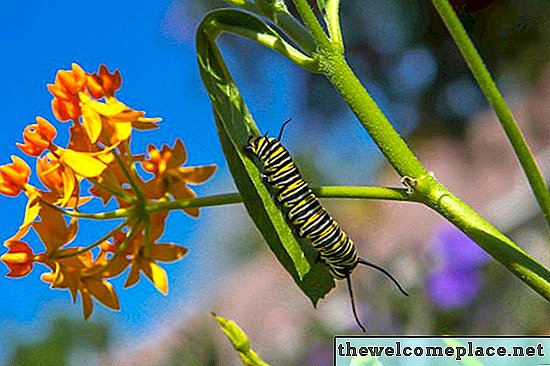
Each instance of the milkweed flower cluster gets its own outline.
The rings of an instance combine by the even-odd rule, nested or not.
[[[188,156],[183,143],[179,138],[172,147],[164,145],[160,149],[150,144],[146,154],[135,154],[130,150],[130,141],[133,131],[159,128],[160,118],[148,118],[143,111],[134,110],[116,98],[114,93],[122,86],[121,74],[117,71],[111,73],[103,64],[96,73],[87,73],[75,63],[71,69],[58,71],[55,82],[47,87],[54,97],[51,104],[55,117],[62,122],[72,121],[67,147],[61,147],[56,140],[57,131],[53,124],[40,116],[23,130],[23,143],[17,143],[18,148],[25,154],[35,159],[35,171],[44,188],[39,188],[29,184],[31,169],[21,157],[11,156],[12,163],[0,166],[0,194],[14,197],[23,193],[28,200],[23,221],[18,231],[3,243],[7,250],[0,258],[9,270],[7,277],[23,277],[33,270],[36,262],[50,269],[40,277],[53,288],[69,290],[74,302],[80,294],[85,319],[91,315],[95,300],[112,309],[120,309],[117,293],[109,280],[129,270],[124,287],[137,284],[142,273],[165,295],[168,290],[167,274],[158,263],[179,260],[188,250],[178,244],[158,242],[164,231],[169,208],[163,209],[162,203],[195,198],[195,194],[188,185],[201,184],[211,177],[215,170],[213,165],[190,167],[183,166]],[[79,221],[84,219],[105,220],[120,219],[120,223],[105,235],[83,247],[69,245],[78,234]],[[114,211],[90,213],[81,211],[81,206],[95,198],[106,204],[113,199],[118,209]],[[36,232],[44,249],[36,253],[24,239],[31,229]],[[199,208],[188,205],[184,209],[190,216],[198,216]],[[90,184],[90,195],[82,195],[81,186],[85,180]],[[136,170],[138,163],[149,176],[145,177]]]

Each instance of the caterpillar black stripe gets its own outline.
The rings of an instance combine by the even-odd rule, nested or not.
[[[384,269],[359,257],[351,238],[340,228],[338,224],[323,207],[308,185],[302,178],[300,173],[289,153],[280,141],[285,127],[291,120],[287,120],[283,125],[277,138],[267,136],[251,137],[246,147],[258,159],[261,164],[263,180],[273,188],[276,199],[282,207],[288,220],[295,228],[299,236],[309,239],[323,261],[329,266],[332,276],[337,279],[346,279],[350,296],[353,314],[358,325],[365,332],[365,327],[361,323],[357,314],[352,289],[350,276],[359,263],[377,269],[389,277],[397,286],[403,294],[408,295],[392,275]]]

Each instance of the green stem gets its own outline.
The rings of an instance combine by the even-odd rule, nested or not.
[[[56,255],[58,256],[52,257],[57,259],[62,258],[71,257],[79,255],[88,251],[99,245],[105,241],[119,232],[123,228],[128,224],[128,220],[125,220],[118,225],[102,237],[93,243],[77,251],[66,254]]]
[[[214,39],[217,34],[224,32],[228,32],[248,38],[268,48],[275,50],[295,63],[305,69],[315,73],[319,72],[318,59],[307,56],[287,42],[272,28],[269,27],[258,18],[246,13],[232,9],[220,9],[209,14],[211,20],[209,26]],[[240,23],[234,21],[240,18]]]
[[[458,198],[449,191],[430,174],[426,170],[388,120],[356,77],[337,47],[330,45],[326,46],[319,44],[320,62],[326,75],[338,91],[344,100],[348,103],[362,124],[397,172],[408,181],[416,198],[435,210],[457,226],[492,256],[543,297],[550,300],[550,272],[536,261]]]
[[[86,178],[95,185],[104,190],[110,193],[114,196],[119,198],[127,202],[132,203],[135,201],[135,198],[131,196],[124,192],[122,192],[101,183],[95,178]]]
[[[420,198],[404,189],[400,188],[378,187],[350,186],[323,186],[312,188],[313,192],[320,198],[374,199],[397,201],[402,201],[419,202]],[[189,199],[185,199],[170,201],[165,200],[147,203],[144,207],[147,212],[153,212],[198,207],[219,206],[239,203],[243,202],[242,198],[239,193],[229,193]],[[46,202],[44,204],[62,213],[71,217],[82,218],[96,220],[104,220],[122,218],[132,218],[136,210],[132,207],[122,208],[116,210],[96,213],[85,213],[66,210]]]
[[[542,296],[550,301],[550,271],[532,258],[522,249],[457,197],[436,181],[434,177],[430,176],[425,179],[418,181],[416,188],[419,193],[426,192],[421,195],[425,198],[424,203],[439,213],[459,228],[493,257]]]
[[[66,215],[71,217],[88,219],[97,220],[105,220],[129,217],[131,216],[132,208],[122,208],[112,211],[103,212],[95,213],[82,213],[84,212],[66,210],[58,206],[49,203],[45,201],[42,201],[43,204]]]
[[[310,56],[314,55],[316,49],[316,45],[307,29],[290,14],[287,12],[277,11],[271,20],[289,36],[300,48]]]
[[[324,186],[312,188],[315,194],[322,198],[338,198],[361,199],[378,199],[398,201],[406,201],[417,202],[420,200],[414,194],[410,194],[406,189],[397,188],[375,187],[351,186]],[[216,206],[240,203],[244,202],[239,193],[230,193],[205,197],[201,197],[188,200],[177,200],[165,202],[157,202],[148,204],[146,207],[147,212],[151,212],[181,209],[195,207],[201,207]]]
[[[86,272],[82,274],[82,277],[91,277],[96,276],[104,272],[113,264],[115,259],[125,250],[132,240],[138,231],[141,221],[138,219],[133,226],[131,226],[124,240],[117,249],[116,251],[106,264],[93,272],[87,273]]]
[[[143,201],[145,200],[145,196],[139,185],[134,178],[133,174],[135,174],[135,171],[130,172],[127,168],[124,161],[123,161],[121,156],[117,153],[116,152],[113,154],[117,163],[121,169],[123,173],[127,179],[132,189],[135,193],[139,201]]]
[[[326,18],[330,37],[333,44],[343,50],[344,48],[343,41],[339,19],[339,14],[340,0],[327,0],[325,12],[326,12]]]
[[[447,0],[431,0],[443,20],[488,101],[496,113],[499,120],[510,142],[525,173],[548,224],[550,225],[550,193],[543,177],[520,129],[516,122],[512,113],[506,102],[497,87],[481,57],[460,21],[452,7]]]
[[[261,16],[266,17],[269,19],[282,30],[303,50],[311,56],[315,53],[316,46],[308,30],[288,12],[285,6],[283,6],[276,2],[270,1],[264,1],[260,3],[263,6],[243,0],[222,0],[227,3]]]
[[[319,187],[313,187],[312,190],[319,198],[335,198],[358,199],[376,199],[396,201],[402,201],[419,202],[419,199],[413,194],[409,193],[407,189],[400,188],[378,187],[352,186],[323,186]]]
[[[323,57],[321,61],[325,68],[326,75],[357,116],[359,120],[391,164],[402,177],[418,178],[429,174],[408,146],[389,121],[355,75],[342,55],[331,47],[321,50]]]
[[[322,47],[326,47],[330,45],[330,41],[327,36],[320,23],[316,17],[307,0],[293,0],[293,2],[304,23],[311,33],[313,39],[317,45]]]

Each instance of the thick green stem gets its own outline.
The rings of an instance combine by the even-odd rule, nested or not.
[[[547,221],[550,225],[550,193],[542,175],[520,129],[517,124],[511,111],[492,78],[481,57],[460,21],[452,7],[447,0],[431,0],[442,18],[480,87],[492,107],[495,111],[500,122],[528,179],[539,205]]]
[[[418,181],[416,187],[417,192],[424,198],[424,203],[431,207],[459,228],[493,257],[542,296],[550,301],[550,272],[492,225],[457,197],[436,181],[434,177],[429,176]]]
[[[319,45],[321,55],[320,60],[321,66],[344,100],[348,103],[363,125],[397,172],[408,182],[418,199],[441,214],[469,236],[492,256],[542,296],[550,301],[550,272],[527,254],[519,247],[443,186],[430,174],[425,169],[370,96],[356,77],[337,48],[330,45],[326,47]]]
[[[379,148],[399,174],[403,177],[417,178],[428,174],[428,173],[404,141],[354,74],[344,58],[338,51],[330,48],[322,50],[321,64],[328,78],[339,92],[341,96],[349,105]]]

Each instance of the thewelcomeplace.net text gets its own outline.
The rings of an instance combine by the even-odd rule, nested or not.
[[[469,340],[465,345],[457,346],[452,345],[442,346],[403,346],[400,341],[395,342],[395,346],[381,346],[371,345],[359,346],[352,345],[349,341],[344,344],[338,344],[336,351],[339,357],[371,356],[378,357],[382,356],[391,357],[452,357],[459,361],[464,357],[544,357],[544,346],[540,343],[535,346],[476,346]]]

